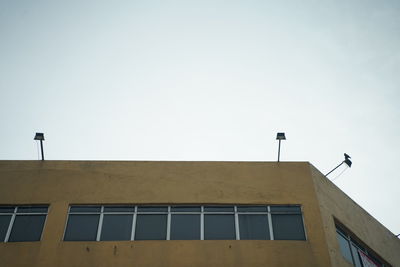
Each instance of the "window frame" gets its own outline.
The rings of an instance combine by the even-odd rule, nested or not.
[[[46,204],[31,204],[27,205],[1,205],[0,207],[8,207],[13,208],[13,212],[8,212],[0,213],[0,216],[11,216],[5,236],[4,240],[0,240],[0,243],[12,243],[17,242],[15,243],[24,242],[40,242],[42,239],[45,227],[46,227],[47,219],[50,207],[50,205]],[[16,217],[21,215],[26,216],[32,215],[33,216],[37,215],[42,216],[44,215],[45,217],[41,231],[40,235],[39,240],[14,241],[9,241]],[[21,207],[46,207],[47,211],[45,212],[18,212],[18,208],[20,208]]]
[[[307,241],[307,234],[304,219],[302,206],[298,204],[279,205],[253,204],[180,204],[171,204],[167,205],[159,204],[144,204],[140,205],[120,204],[107,204],[103,205],[87,204],[70,204],[64,229],[64,233],[62,237],[62,241],[69,242],[80,242],[77,240],[65,240],[65,235],[67,231],[68,221],[70,215],[87,215],[92,214],[100,216],[95,240],[89,240],[83,242],[106,241],[108,240],[100,240],[102,230],[104,215],[110,214],[117,215],[126,215],[128,214],[133,216],[131,230],[131,234],[130,241],[140,241],[135,239],[137,228],[137,216],[146,214],[149,215],[167,215],[166,238],[162,240],[171,240],[171,221],[172,215],[199,215],[200,219],[200,239],[190,239],[193,240],[205,240],[205,228],[204,219],[206,215],[234,215],[234,232],[235,238],[231,240],[240,240],[240,230],[239,215],[263,215],[267,216],[269,235],[269,239],[244,239],[247,240],[274,240],[274,235],[272,221],[272,214],[297,214],[301,215],[305,240],[287,240],[290,241]],[[71,207],[80,207],[82,206],[87,206],[100,207],[100,211],[96,212],[71,212]],[[104,211],[104,207],[111,207],[114,206],[121,206],[132,207],[134,211],[124,212],[118,212]],[[298,207],[300,211],[271,212],[271,206],[287,206]],[[266,211],[238,211],[238,207],[247,207],[255,206],[266,207]],[[161,207],[167,207],[167,211],[138,211],[139,208],[144,207]],[[200,207],[199,211],[172,211],[172,207]],[[233,211],[206,211],[205,207],[233,207]],[[173,239],[177,241],[181,239]],[[143,242],[147,240],[139,240]]]

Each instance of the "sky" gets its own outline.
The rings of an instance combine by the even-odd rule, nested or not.
[[[400,233],[399,203],[400,177],[397,166],[400,147],[400,2],[396,0],[376,1],[315,0],[295,1],[99,1],[46,1],[0,0],[0,160],[37,160],[39,149],[33,138],[36,131],[45,133],[44,149],[46,160],[180,160],[223,161],[277,161],[276,132],[285,132],[288,139],[282,142],[281,161],[308,161],[325,174],[342,161],[344,151],[352,157],[353,166],[348,168],[344,165],[328,176],[342,190],[396,235]]]

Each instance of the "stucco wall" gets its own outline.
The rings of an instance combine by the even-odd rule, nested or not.
[[[400,266],[400,240],[392,233],[369,214],[322,174],[314,167],[310,165],[315,185],[318,198],[330,254],[332,265],[340,267],[345,266],[353,266],[345,260],[341,254],[336,234],[334,218],[345,226],[370,248],[390,264],[394,266]]]
[[[43,235],[41,242],[0,243],[0,266],[47,266],[51,267],[96,266],[253,266],[329,266],[330,262],[318,204],[308,163],[224,162],[138,162],[38,161],[0,161],[0,204],[51,204]],[[234,240],[204,241],[153,241],[63,242],[62,238],[67,218],[67,209],[70,204],[170,204],[174,203],[197,204],[212,204],[216,203],[237,204],[301,204],[303,208],[304,218],[308,241],[238,241]]]

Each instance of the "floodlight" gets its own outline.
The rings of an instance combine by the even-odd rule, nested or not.
[[[281,132],[277,133],[276,141],[277,140],[286,140],[285,133]]]
[[[335,170],[339,167],[344,163],[349,167],[351,167],[352,163],[353,162],[349,159],[351,158],[348,154],[344,153],[344,155],[345,159],[337,166],[325,175],[326,176],[333,172]]]
[[[35,138],[34,136],[34,140],[46,140],[44,138],[44,134],[42,133],[36,133]]]
[[[347,159],[346,160],[345,158],[344,163],[347,163],[345,164],[349,166],[347,167],[351,167],[352,163],[351,160]]]

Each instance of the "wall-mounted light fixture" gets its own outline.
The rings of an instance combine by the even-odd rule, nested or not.
[[[327,176],[339,167],[344,163],[349,167],[351,167],[352,163],[353,162],[349,159],[351,158],[348,154],[344,153],[344,155],[345,159],[337,166],[325,175],[326,176]]]

